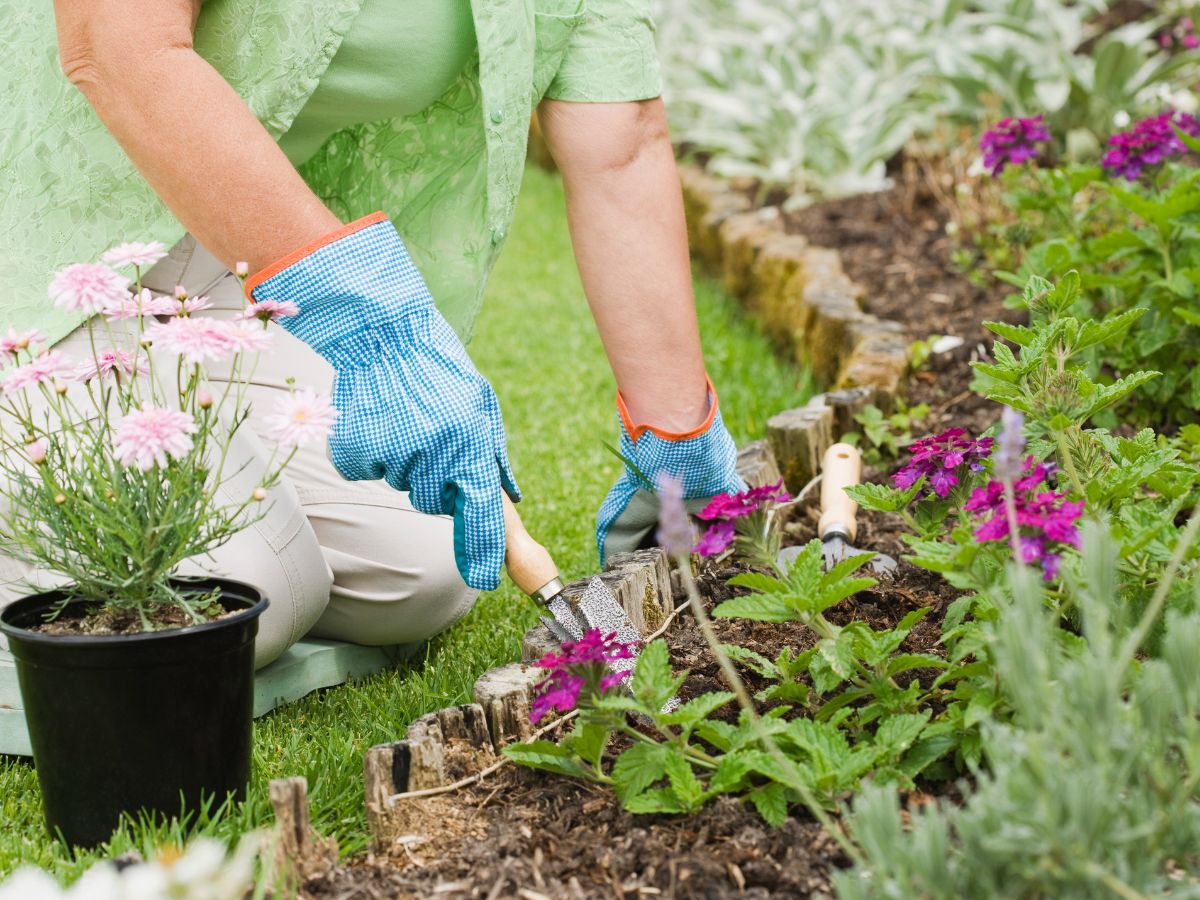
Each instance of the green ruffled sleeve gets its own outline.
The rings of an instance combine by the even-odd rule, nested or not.
[[[554,99],[581,102],[614,102],[646,99],[658,96],[663,92],[654,37],[655,27],[649,0],[587,0],[584,13],[575,29],[557,72],[544,96]]]

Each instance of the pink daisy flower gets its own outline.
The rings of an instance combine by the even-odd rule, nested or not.
[[[185,412],[148,405],[139,410],[131,411],[115,424],[114,446],[117,458],[122,465],[146,471],[155,466],[165,468],[168,464],[168,458],[181,459],[189,453],[193,445],[192,435],[197,429],[193,418]]]
[[[277,404],[275,412],[264,420],[269,438],[285,448],[299,447],[314,441],[324,440],[337,415],[336,411],[327,400],[311,389],[304,388],[287,395]]]
[[[73,373],[73,378],[80,382],[86,383],[96,378],[116,372],[118,378],[122,375],[130,376],[136,374],[136,359],[124,350],[118,348],[100,353],[93,359],[89,359],[82,362],[76,367]]]
[[[29,350],[34,345],[45,341],[45,335],[40,331],[35,329],[27,332],[17,332],[10,327],[6,335],[0,338],[0,352],[14,354],[21,350]]]
[[[159,241],[145,243],[139,242],[126,243],[113,247],[101,256],[102,262],[114,267],[132,266],[138,268],[143,268],[149,266],[163,258],[167,255],[167,247]]]
[[[163,323],[156,322],[145,329],[145,338],[158,348],[168,352],[179,353],[190,365],[206,361],[217,361],[238,350],[240,338],[233,333],[234,323],[227,321],[203,318],[175,317]]]
[[[68,362],[59,351],[51,350],[10,371],[0,387],[5,394],[11,394],[29,386],[53,382],[58,375],[62,373]]]
[[[173,298],[161,295],[153,295],[149,289],[142,289],[138,294],[127,293],[119,300],[109,304],[102,312],[109,321],[115,321],[145,316],[173,314],[178,305]]]
[[[300,310],[297,304],[292,301],[277,301],[268,299],[256,302],[242,311],[241,317],[248,320],[257,319],[266,322],[299,314]]]
[[[69,266],[57,273],[49,286],[48,293],[57,305],[69,311],[93,314],[103,311],[109,305],[120,302],[127,294],[129,279],[115,272],[105,264],[81,263]]]
[[[271,349],[274,340],[273,336],[261,327],[242,321],[231,322],[230,335],[235,347],[238,352],[250,352],[257,353]]]

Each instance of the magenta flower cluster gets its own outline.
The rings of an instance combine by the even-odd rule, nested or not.
[[[531,721],[536,723],[554,710],[566,713],[575,708],[582,692],[586,691],[586,697],[598,696],[622,683],[631,673],[610,671],[609,663],[619,660],[635,658],[635,646],[617,641],[615,632],[604,636],[598,629],[591,629],[578,641],[562,643],[562,653],[549,653],[534,665],[550,671],[547,677],[536,685],[531,712]]]
[[[692,551],[702,556],[715,556],[725,551],[735,539],[737,519],[756,513],[770,503],[788,502],[790,496],[784,488],[784,484],[781,480],[775,484],[763,486],[732,494],[722,494],[715,496],[699,514],[698,518],[711,523]]]
[[[1171,157],[1185,153],[1187,148],[1177,133],[1177,129],[1192,137],[1200,137],[1200,121],[1190,114],[1169,110],[1160,114],[1138,121],[1131,130],[1114,134],[1109,140],[1109,150],[1102,159],[1102,166],[1111,174],[1132,181],[1139,177],[1145,167],[1159,164]]]
[[[1043,114],[1034,117],[1020,118],[1009,117],[1001,120],[983,134],[980,141],[984,165],[993,176],[997,176],[1009,165],[1019,165],[1037,158],[1041,153],[1043,145],[1051,140],[1050,132],[1045,127]]]
[[[984,467],[983,462],[992,453],[993,439],[989,437],[973,439],[961,428],[951,428],[939,434],[915,441],[908,448],[911,455],[909,463],[892,476],[893,485],[901,490],[908,490],[924,477],[926,483],[914,499],[921,499],[933,494],[944,500],[960,482],[965,470],[979,473]]]
[[[1077,524],[1085,505],[1083,501],[1069,501],[1067,492],[1057,492],[1046,489],[1048,480],[1054,472],[1054,465],[1034,462],[1033,457],[1027,457],[1022,476],[1013,483],[1017,529],[1017,544],[1024,563],[1040,565],[1045,581],[1052,581],[1058,577],[1061,561],[1061,551],[1066,547],[1080,548],[1080,537]],[[981,542],[1010,540],[1010,524],[1002,481],[992,481],[985,487],[977,488],[963,509],[975,514],[979,523],[974,532],[975,539]]]

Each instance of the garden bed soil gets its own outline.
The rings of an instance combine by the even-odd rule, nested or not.
[[[623,810],[610,789],[510,764],[463,790],[407,803],[411,833],[389,858],[362,857],[305,887],[306,896],[323,900],[368,900],[403,897],[556,898],[660,896],[682,898],[829,896],[832,872],[849,864],[835,840],[798,807],[780,829],[766,826],[751,806],[728,797],[691,816],[633,816]],[[907,638],[903,651],[940,653],[940,622],[955,592],[935,575],[901,560],[895,578],[838,604],[827,616],[838,623],[861,619],[875,628],[892,627],[916,607],[931,610]],[[666,635],[674,668],[692,670],[680,694],[684,698],[726,687],[696,623],[685,610]],[[773,657],[784,647],[811,646],[816,635],[800,624],[716,620],[718,637]],[[901,558],[903,525],[895,515],[867,513],[860,516],[859,546]],[[698,579],[710,607],[739,591],[724,584],[738,569],[726,563],[705,562]],[[793,511],[785,528],[790,542],[803,543],[815,536],[816,502],[811,496]],[[446,761],[452,779],[478,769],[479,761],[466,755]],[[743,668],[750,689],[766,686]],[[935,670],[918,670],[906,676],[933,679]],[[928,793],[910,795],[909,802],[927,802]]]
[[[787,231],[804,235],[811,244],[838,250],[847,275],[863,289],[864,311],[883,319],[901,323],[912,342],[937,335],[962,337],[963,344],[954,350],[933,355],[927,364],[910,378],[906,399],[910,405],[925,403],[932,409],[924,428],[932,433],[957,425],[977,435],[998,419],[998,407],[968,390],[969,363],[990,354],[992,335],[981,326],[984,321],[1022,322],[1026,314],[1003,307],[1003,300],[1012,290],[1001,285],[986,289],[972,282],[953,259],[955,241],[946,232],[948,217],[927,179],[932,176],[911,160],[897,167],[894,186],[889,190],[819,203],[784,215]]]

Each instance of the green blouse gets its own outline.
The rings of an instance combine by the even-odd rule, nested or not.
[[[529,116],[542,97],[583,102],[612,102],[656,97],[661,91],[648,0],[470,0],[477,51],[439,99],[414,113],[341,127],[299,168],[309,185],[345,222],[382,208],[393,218],[447,320],[468,340],[488,274],[509,228],[522,175]],[[184,233],[59,68],[51,3],[0,5],[0,95],[7,100],[0,145],[0,329],[37,327],[57,341],[82,321],[51,306],[45,290],[54,271],[71,262],[96,260],[106,248],[126,240],[176,241]],[[365,0],[207,0],[196,27],[195,48],[228,80],[275,138],[285,136],[318,86]]]

